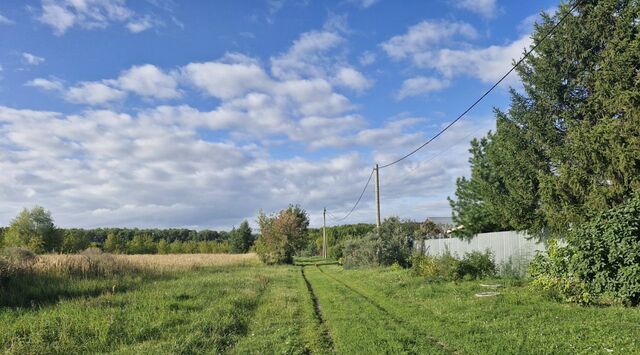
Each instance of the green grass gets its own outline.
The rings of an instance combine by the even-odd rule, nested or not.
[[[529,354],[552,353],[577,354],[608,353],[607,348],[615,353],[633,354],[640,353],[640,309],[616,307],[586,307],[558,303],[546,298],[537,291],[525,286],[508,286],[499,290],[502,294],[496,297],[476,298],[475,293],[487,290],[478,285],[482,282],[440,283],[429,283],[408,273],[404,270],[393,271],[389,269],[345,270],[336,266],[321,266],[320,271],[346,285],[386,310],[394,317],[400,319],[416,332],[420,332],[447,345],[449,349],[462,353],[483,354]]]
[[[154,276],[142,275],[107,279],[67,280],[51,286],[47,297],[15,307],[0,307],[0,352],[12,354],[90,353],[157,354],[231,353],[238,354],[408,353],[431,354],[452,353],[485,354],[557,353],[568,354],[614,353],[627,354],[640,353],[640,309],[614,307],[600,308],[561,304],[548,299],[526,286],[506,286],[497,297],[477,299],[474,294],[482,290],[478,282],[444,283],[429,283],[405,270],[377,269],[347,270],[318,258],[304,258],[293,266],[264,266],[255,264],[209,267]],[[28,291],[47,290],[45,280],[40,280]]]

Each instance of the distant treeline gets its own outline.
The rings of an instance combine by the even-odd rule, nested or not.
[[[116,228],[99,228],[93,229],[67,228],[58,228],[54,225],[50,213],[41,207],[37,206],[30,210],[25,209],[14,219],[8,228],[0,228],[0,247],[25,247],[38,253],[47,252],[75,253],[91,247],[99,248],[106,252],[135,254],[202,253],[246,253],[251,247],[256,237],[252,232],[247,221],[243,221],[238,228],[234,228],[230,231],[198,230],[179,228],[162,229]]]

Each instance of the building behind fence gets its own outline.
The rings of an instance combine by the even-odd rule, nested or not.
[[[496,264],[501,264],[513,256],[531,260],[537,251],[545,251],[545,246],[543,242],[538,242],[532,239],[528,239],[527,235],[523,233],[514,231],[483,233],[475,235],[471,240],[462,240],[458,238],[428,239],[424,241],[424,249],[425,254],[434,255],[442,255],[447,249],[453,254],[462,257],[465,253],[473,251],[479,251],[483,252],[488,249],[494,254]]]

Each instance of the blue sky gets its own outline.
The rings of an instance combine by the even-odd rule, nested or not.
[[[310,212],[313,225],[319,225],[322,207],[341,217],[356,199],[374,163],[391,161],[419,145],[459,114],[506,71],[527,45],[538,12],[556,7],[555,1],[509,2],[496,0],[428,1],[355,0],[333,1],[210,1],[41,0],[0,2],[0,224],[7,224],[22,207],[39,204],[51,210],[59,226],[110,226],[228,228],[246,218],[253,220],[258,210],[275,211],[291,203],[299,203]],[[494,127],[492,108],[508,108],[507,86],[520,87],[515,74],[453,129],[411,159],[381,171],[382,215],[417,219],[451,214],[445,197],[453,195],[456,177],[468,174],[468,141]],[[373,194],[369,191],[357,212],[345,222],[373,222]]]

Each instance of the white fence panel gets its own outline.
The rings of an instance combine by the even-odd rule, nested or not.
[[[488,249],[494,254],[496,264],[500,264],[507,260],[512,256],[520,256],[531,260],[537,251],[545,251],[545,247],[544,243],[528,239],[526,234],[514,231],[506,231],[504,232],[483,233],[475,235],[471,240],[463,240],[456,238],[433,239],[425,240],[424,245],[425,253],[431,255],[441,255],[448,249],[451,253],[460,257],[468,252],[475,251],[479,251],[483,252]]]

